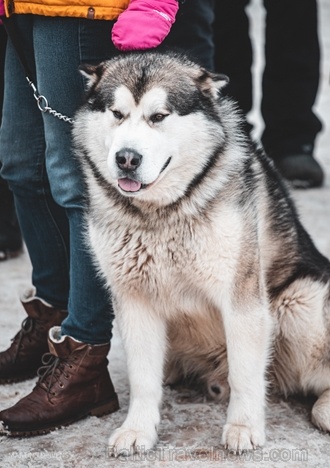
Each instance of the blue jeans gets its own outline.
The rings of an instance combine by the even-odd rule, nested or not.
[[[62,332],[84,342],[94,344],[108,342],[111,337],[112,310],[109,295],[95,271],[91,255],[83,240],[84,222],[84,187],[79,167],[70,150],[71,142],[71,124],[58,120],[48,113],[42,114],[37,107],[32,93],[25,79],[22,68],[9,40],[5,68],[5,92],[0,141],[2,168],[2,175],[8,182],[14,194],[18,216],[33,268],[32,281],[36,289],[36,294],[54,306],[69,310],[68,318],[63,322]],[[47,97],[51,106],[71,117],[80,103],[84,92],[84,82],[78,71],[79,64],[83,62],[96,62],[114,54],[109,37],[109,23],[103,21],[93,22],[71,18],[54,18],[26,15],[14,16],[29,64],[36,77],[39,92]]]
[[[86,193],[80,169],[71,151],[71,125],[39,111],[21,65],[9,40],[5,68],[5,91],[0,139],[1,176],[7,180],[14,195],[19,220],[32,265],[32,282],[36,289],[36,294],[53,306],[68,310],[69,314],[62,324],[62,333],[86,343],[99,344],[107,342],[111,339],[113,315],[110,296],[95,268],[91,254],[84,240],[84,197]],[[110,39],[111,22],[72,18],[48,17],[25,15],[13,15],[20,34],[22,46],[30,67],[35,75],[39,92],[47,97],[50,106],[60,112],[71,117],[81,103],[84,92],[84,82],[78,71],[80,63],[95,63],[118,54]],[[203,42],[201,61],[206,65],[211,64],[213,50],[206,47],[212,37],[206,29],[203,41],[199,36],[187,46],[178,40],[177,47],[196,49]],[[212,21],[211,7],[213,0],[189,0],[192,4],[191,14],[197,8],[208,9],[210,21]],[[193,31],[195,26],[190,22],[187,28]]]

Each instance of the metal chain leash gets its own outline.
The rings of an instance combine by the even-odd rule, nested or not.
[[[39,94],[39,93],[36,87],[33,82],[28,78],[30,77],[26,77],[28,83],[32,89],[33,91],[33,95],[36,101],[37,101],[37,105],[40,111],[44,113],[48,112],[49,113],[60,120],[62,120],[71,124],[73,124],[74,120],[53,109],[48,105],[48,101],[45,96]]]
[[[37,88],[33,82],[31,78],[33,75],[30,70],[29,65],[22,47],[22,40],[18,31],[13,21],[12,16],[7,18],[4,14],[0,18],[4,26],[8,36],[13,44],[19,58],[24,69],[26,78],[29,85],[32,89],[34,98],[36,99],[39,110],[44,113],[48,112],[49,113],[60,120],[73,124],[74,120],[53,109],[48,105],[48,101],[45,96],[39,94]]]

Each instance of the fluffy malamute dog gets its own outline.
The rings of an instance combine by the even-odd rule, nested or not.
[[[319,396],[312,410],[312,421],[323,430],[330,431],[330,263],[317,250],[299,221],[291,200],[271,161],[249,141],[242,131],[240,118],[234,104],[221,96],[221,89],[226,83],[226,77],[209,73],[184,57],[174,54],[143,53],[126,55],[94,66],[85,66],[82,71],[88,79],[89,87],[86,103],[77,113],[74,128],[74,142],[87,180],[89,197],[88,226],[89,238],[100,269],[112,292],[115,311],[127,355],[131,400],[128,415],[123,425],[112,434],[109,441],[115,453],[147,450],[156,443],[165,370],[170,382],[192,374],[205,384],[210,394],[220,398],[230,392],[227,420],[222,435],[223,444],[231,450],[240,451],[264,445],[264,413],[267,382],[287,394],[295,392],[311,392]]]

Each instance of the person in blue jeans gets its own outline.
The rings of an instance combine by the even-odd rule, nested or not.
[[[27,316],[9,348],[0,354],[0,383],[11,382],[27,379],[38,372],[39,378],[32,392],[12,407],[1,411],[0,418],[2,429],[13,435],[25,436],[45,433],[91,414],[97,416],[118,410],[118,400],[107,368],[112,330],[113,315],[110,296],[96,270],[92,256],[84,238],[84,209],[86,192],[79,166],[72,153],[70,124],[38,109],[32,92],[26,80],[23,68],[9,39],[5,67],[5,89],[3,115],[0,137],[2,176],[8,183],[13,192],[19,221],[32,265],[32,282],[35,289],[21,298]],[[112,57],[118,53],[110,39],[112,21],[79,17],[44,16],[33,14],[14,14],[11,19],[20,35],[20,42],[29,65],[36,77],[37,88],[47,99],[50,106],[66,116],[73,117],[83,98],[85,83],[78,70],[80,63],[96,63]],[[212,27],[213,17],[213,0],[189,0],[180,10],[171,31],[162,44],[163,49],[174,47],[182,49],[208,68],[213,67]]]

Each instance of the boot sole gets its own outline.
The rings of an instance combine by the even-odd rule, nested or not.
[[[37,376],[37,372],[35,371],[36,372],[31,372],[28,374],[22,375],[24,376],[16,377],[0,378],[0,384],[8,384],[22,382],[36,377]]]
[[[5,435],[9,437],[29,437],[47,434],[63,427],[71,425],[71,424],[87,417],[88,416],[94,416],[99,417],[116,412],[119,408],[119,404],[117,394],[109,401],[91,408],[83,414],[78,415],[69,419],[55,423],[50,426],[42,428],[37,429],[25,430],[18,430],[7,428],[5,427],[3,431],[0,435]]]

